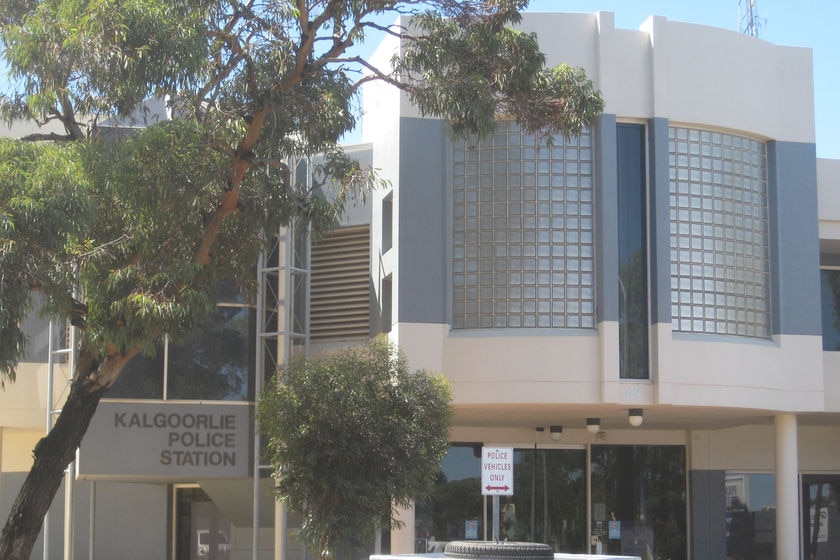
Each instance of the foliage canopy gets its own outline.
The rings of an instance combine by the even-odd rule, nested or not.
[[[295,361],[276,376],[274,382],[263,394],[259,404],[260,422],[268,444],[268,463],[274,468],[278,497],[304,516],[299,536],[325,559],[339,557],[351,551],[363,551],[374,539],[377,530],[397,525],[395,510],[429,494],[441,460],[448,446],[452,392],[445,377],[424,371],[410,371],[405,358],[383,335],[361,347],[346,349],[315,358]]]
[[[11,380],[26,347],[20,321],[32,310],[37,292],[45,314],[69,320],[81,330],[73,387],[52,432],[36,449],[34,466],[14,506],[0,542],[0,558],[27,558],[40,528],[39,521],[102,396],[138,352],[151,352],[161,335],[180,336],[209,316],[220,279],[234,278],[245,291],[253,287],[253,263],[275,231],[295,221],[312,227],[315,232],[330,228],[352,195],[381,183],[371,170],[363,169],[339,147],[339,139],[357,125],[354,110],[360,86],[378,79],[404,91],[424,115],[445,119],[455,134],[488,134],[496,118],[517,119],[527,130],[569,134],[593,123],[604,102],[581,71],[567,67],[546,68],[534,36],[509,30],[528,0],[103,0],[6,0],[0,4],[0,53],[13,81],[11,90],[0,95],[0,117],[11,123],[23,120],[46,127],[23,139],[0,141],[0,380]],[[400,54],[389,67],[377,67],[353,50],[373,34],[401,39]],[[318,158],[312,181],[301,182],[292,171],[294,160]],[[407,26],[382,24],[398,15],[414,17]],[[147,100],[166,100],[166,111],[147,110]]]
[[[447,119],[454,134],[490,133],[496,117],[516,119],[528,129],[570,134],[591,123],[603,107],[600,96],[580,70],[563,66],[547,70],[535,36],[507,28],[519,20],[525,0],[350,1],[346,0],[191,0],[175,3],[158,0],[13,0],[0,9],[2,53],[17,88],[0,99],[0,113],[9,121],[26,118],[43,125],[60,124],[64,133],[34,133],[27,140],[53,140],[52,146],[22,146],[8,140],[0,150],[0,221],[2,269],[0,329],[5,335],[0,350],[0,373],[12,379],[23,341],[16,325],[27,311],[29,290],[44,294],[48,313],[81,315],[85,343],[97,357],[149,348],[158,335],[181,333],[212,308],[213,288],[220,274],[236,275],[245,286],[251,281],[249,270],[260,248],[260,232],[273,231],[297,218],[327,229],[341,211],[349,193],[377,184],[376,178],[345,155],[337,143],[355,124],[354,99],[362,83],[381,79],[403,89],[424,114]],[[390,68],[376,68],[352,50],[371,33],[398,35],[406,46]],[[321,162],[315,186],[295,183],[288,158],[317,156]],[[152,96],[169,101],[168,115],[143,113],[143,102]],[[380,23],[397,15],[413,15],[409,29]],[[318,196],[332,182],[335,197]],[[146,127],[126,139],[125,128]],[[102,141],[117,134],[122,141]]]

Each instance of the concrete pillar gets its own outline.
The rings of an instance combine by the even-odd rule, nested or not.
[[[799,531],[800,523],[799,514],[798,489],[799,485],[798,469],[797,419],[794,414],[781,414],[774,417],[775,435],[775,468],[776,490],[776,559],[781,560],[798,560],[800,554]]]
[[[274,539],[273,543],[274,549],[274,560],[285,560],[287,557],[287,541],[286,536],[287,514],[286,506],[278,499],[275,500],[274,523]],[[254,531],[259,531],[259,523],[255,523]]]
[[[397,517],[404,524],[401,529],[393,529],[391,532],[391,554],[413,554],[415,551],[415,511],[413,506],[409,508],[403,508],[399,509]]]

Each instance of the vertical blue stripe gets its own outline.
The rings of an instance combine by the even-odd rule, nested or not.
[[[670,282],[670,202],[669,155],[669,121],[665,118],[654,118],[649,123],[649,206],[650,248],[649,263],[650,267],[651,320],[655,323],[671,323]]]
[[[447,273],[449,217],[448,165],[446,155],[447,139],[442,121],[433,119],[401,118],[399,146],[399,228],[397,246],[399,250],[398,277],[398,321],[404,322],[447,324]]]
[[[596,270],[596,286],[598,294],[598,322],[619,320],[618,276],[618,239],[617,145],[616,115],[604,114],[599,117],[594,129],[595,151],[595,166]]]
[[[770,218],[770,258],[773,317],[773,334],[821,335],[818,210],[815,145],[806,143],[771,141],[768,145],[768,182]]]

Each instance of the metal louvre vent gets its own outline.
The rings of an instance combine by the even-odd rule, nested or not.
[[[370,230],[367,226],[338,229],[312,244],[311,261],[310,338],[314,340],[332,340],[354,338],[368,338],[370,333]]]

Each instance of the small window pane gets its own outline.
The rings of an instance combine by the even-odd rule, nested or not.
[[[831,270],[823,269],[821,273],[822,329],[823,347],[823,351],[840,351],[840,270]]]
[[[168,373],[168,399],[247,400],[250,392],[249,373],[253,368],[255,316],[253,309],[245,307],[218,307],[206,323],[181,341],[170,341]]]

